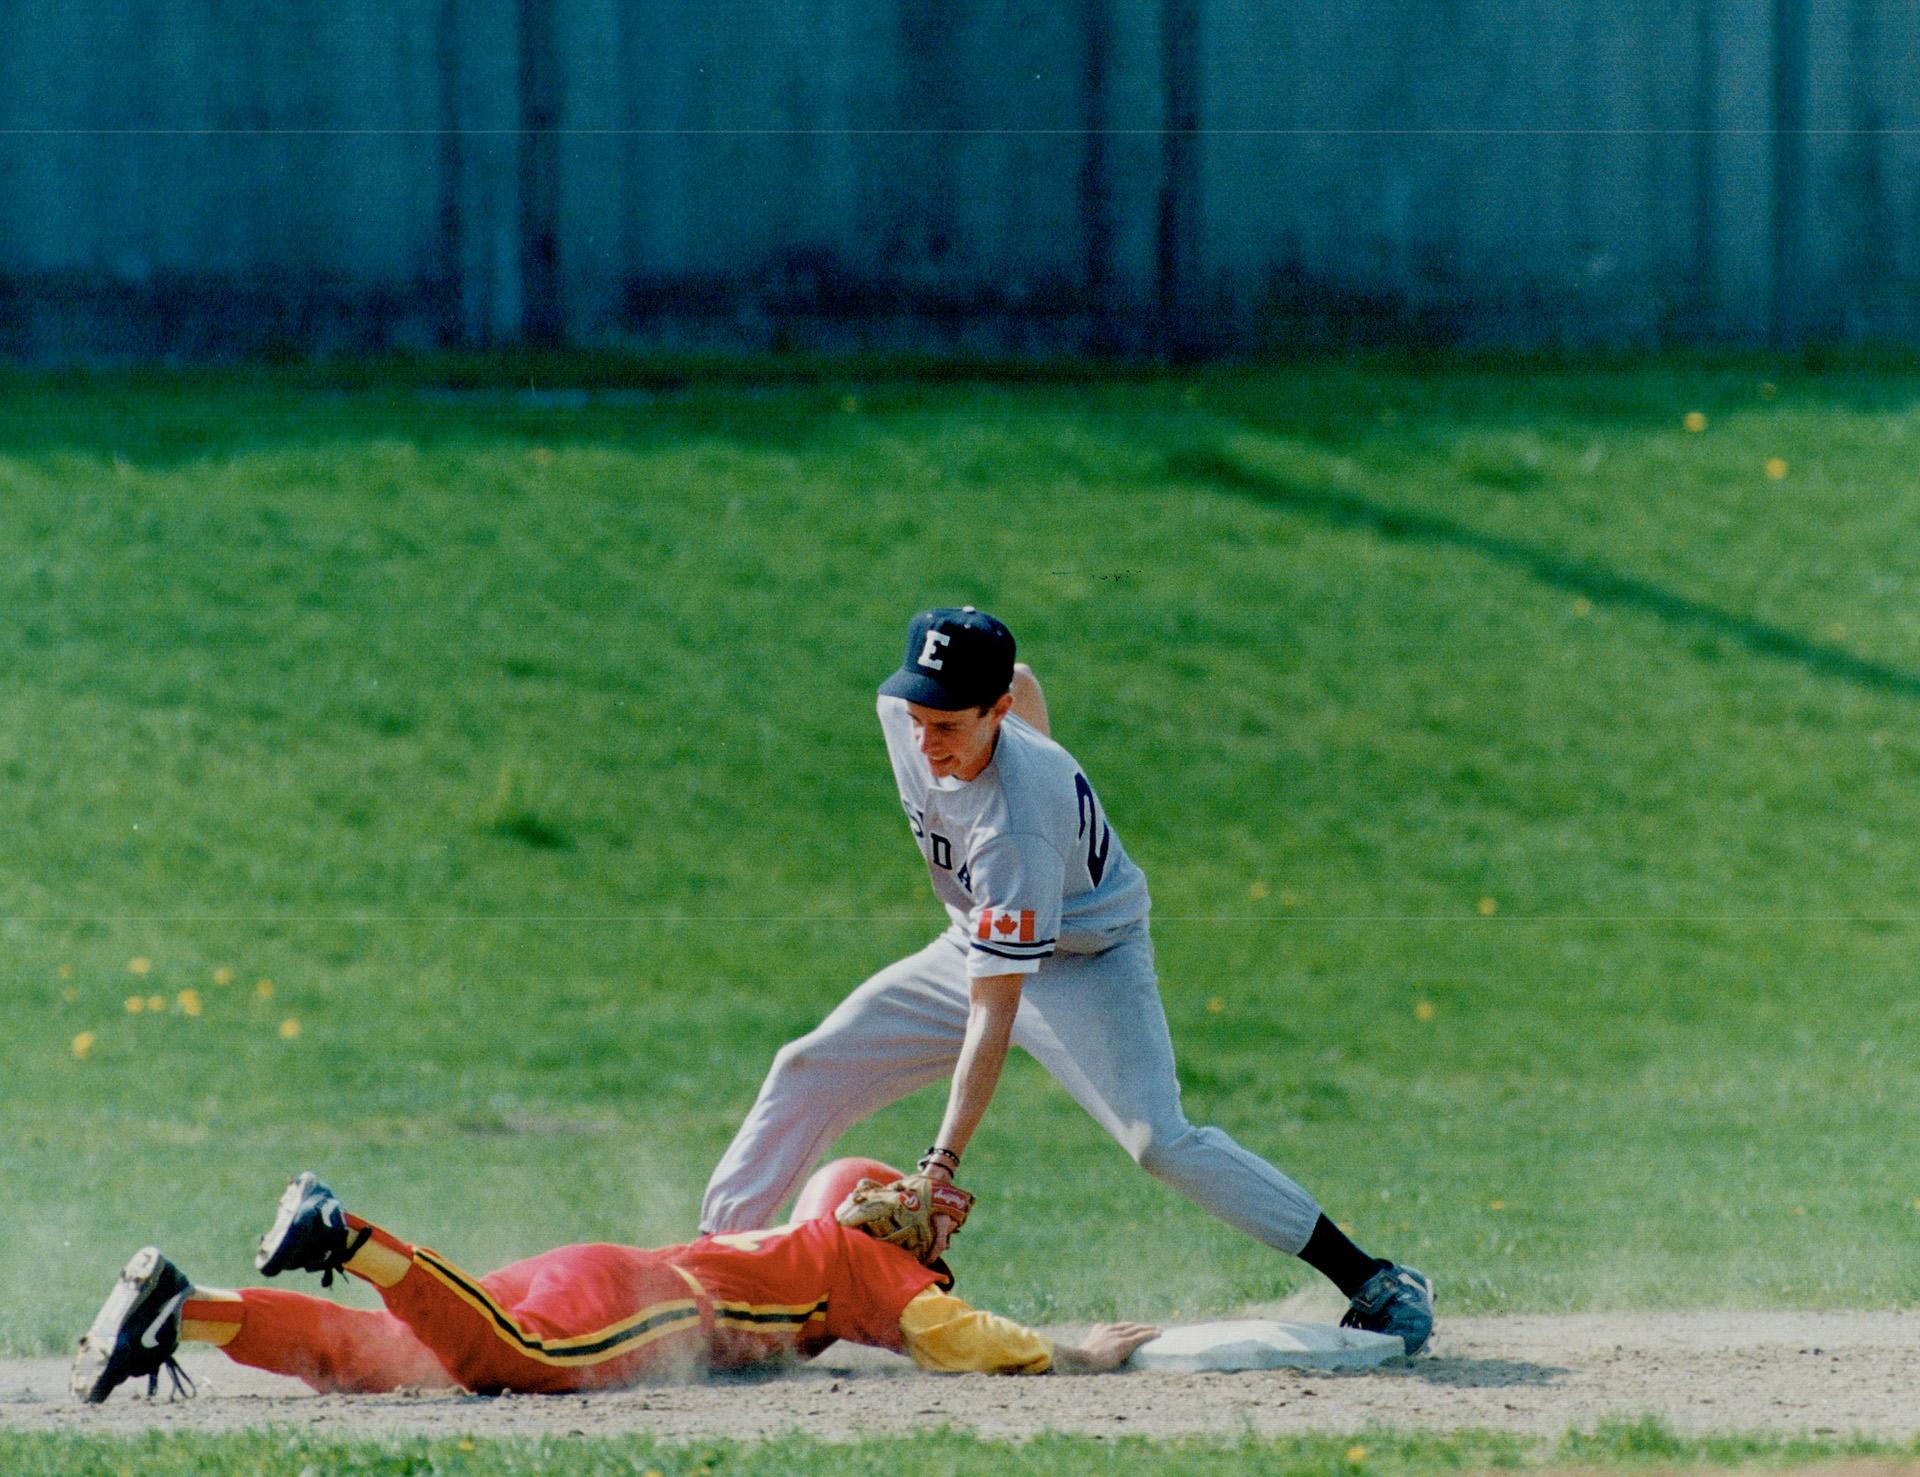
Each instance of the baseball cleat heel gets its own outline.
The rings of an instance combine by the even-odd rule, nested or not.
[[[193,1290],[191,1283],[155,1246],[142,1248],[129,1260],[87,1333],[81,1337],[71,1374],[71,1391],[85,1403],[100,1403],[126,1379],[147,1376],[149,1398],[156,1394],[160,1371],[167,1372],[172,1382],[171,1395],[194,1394],[193,1383],[173,1358],[179,1344],[182,1306]]]
[[[1423,1273],[1397,1264],[1388,1264],[1375,1273],[1352,1299],[1340,1325],[1402,1337],[1408,1358],[1420,1353],[1429,1340],[1434,1323],[1432,1282]]]
[[[298,1174],[290,1181],[277,1206],[275,1220],[267,1232],[260,1238],[255,1258],[256,1269],[269,1278],[286,1271],[320,1272],[323,1286],[330,1286],[335,1275],[372,1233],[364,1228],[357,1236],[349,1229],[340,1199],[310,1171]]]

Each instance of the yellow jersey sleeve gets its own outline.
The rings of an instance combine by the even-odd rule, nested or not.
[[[1045,1337],[1000,1315],[979,1310],[931,1286],[915,1296],[901,1313],[900,1326],[905,1347],[917,1365],[928,1371],[1043,1374],[1052,1368],[1053,1343]]]

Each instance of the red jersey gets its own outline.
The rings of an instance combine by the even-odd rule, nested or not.
[[[789,1357],[811,1358],[840,1338],[904,1354],[900,1317],[908,1302],[930,1286],[947,1286],[948,1279],[902,1250],[825,1217],[790,1226],[704,1237],[690,1244],[660,1249],[658,1255],[695,1278],[713,1302],[714,1322],[711,1364],[716,1369],[739,1368]]]

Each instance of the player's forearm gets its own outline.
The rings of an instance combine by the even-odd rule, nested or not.
[[[1049,716],[1044,694],[1030,667],[1023,663],[1016,663],[1010,689],[1013,699],[1011,712],[1044,734],[1050,734]]]
[[[901,1313],[900,1328],[907,1353],[924,1370],[947,1373],[1042,1374],[1054,1367],[1055,1345],[1043,1335],[996,1314],[975,1309],[950,1294],[930,1288],[916,1296]]]
[[[963,1152],[979,1125],[997,1087],[1009,1047],[1023,980],[1021,975],[992,976],[974,981],[966,1032],[953,1076],[948,1105],[935,1143],[957,1155]]]
[[[901,1314],[900,1326],[906,1351],[923,1370],[946,1373],[1035,1374],[1092,1374],[1118,1370],[1136,1348],[1159,1334],[1158,1328],[1139,1324],[1112,1324],[1093,1327],[1080,1345],[1058,1342],[1001,1316],[972,1308],[950,1294],[930,1289],[917,1296]]]

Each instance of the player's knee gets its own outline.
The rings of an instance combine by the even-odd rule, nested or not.
[[[1160,1125],[1143,1124],[1136,1135],[1123,1142],[1136,1163],[1150,1174],[1161,1178],[1173,1174],[1192,1146],[1198,1131],[1189,1124],[1182,1122],[1178,1124]]]
[[[818,1072],[839,1058],[827,1039],[821,1037],[818,1032],[811,1032],[782,1046],[774,1056],[773,1075],[789,1079],[807,1076]]]

